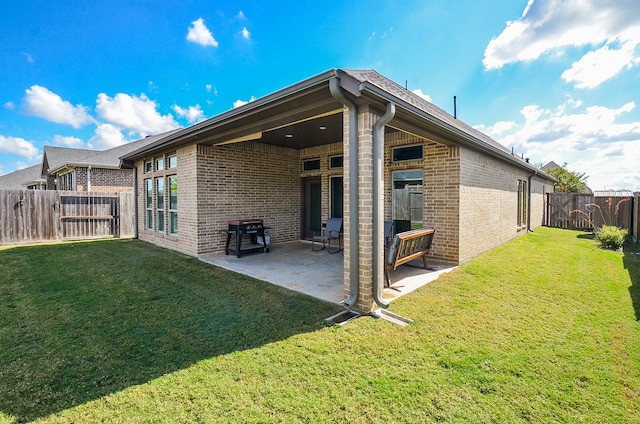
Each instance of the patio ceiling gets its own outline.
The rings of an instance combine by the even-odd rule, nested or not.
[[[262,143],[298,149],[333,143],[342,141],[343,133],[342,119],[343,115],[343,105],[335,100],[331,95],[327,85],[320,85],[253,110],[239,118],[206,129],[197,135],[199,144],[219,145],[251,140]]]

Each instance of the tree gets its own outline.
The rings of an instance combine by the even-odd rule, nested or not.
[[[546,170],[546,172],[560,181],[555,186],[555,192],[579,193],[590,192],[589,188],[586,183],[587,176],[583,173],[569,171],[564,167],[557,167]]]

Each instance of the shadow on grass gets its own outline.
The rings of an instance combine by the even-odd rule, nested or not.
[[[301,333],[314,331],[324,326],[323,319],[335,313],[340,308],[268,284],[205,264],[195,259],[140,242],[115,240],[99,242],[16,248],[0,252],[0,356],[0,411],[21,422],[37,419],[188,367],[204,359],[257,347]]]
[[[629,290],[636,316],[636,320],[640,320],[640,244],[636,244],[629,240],[624,246],[624,253],[623,260],[625,268],[628,270],[632,284],[629,288]]]

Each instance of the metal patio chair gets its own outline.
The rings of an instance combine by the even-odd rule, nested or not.
[[[329,253],[336,253],[342,251],[342,228],[343,222],[342,218],[329,218],[325,227],[321,234],[312,236],[312,251],[318,251],[327,248]],[[316,243],[322,243],[322,247],[318,249],[314,248]],[[337,242],[337,248],[334,246]],[[334,245],[332,250],[332,244]]]

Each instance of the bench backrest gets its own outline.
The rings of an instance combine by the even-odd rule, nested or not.
[[[398,258],[403,258],[414,254],[420,252],[428,253],[431,247],[435,230],[434,228],[423,228],[396,234],[389,248],[389,251],[386,259],[388,264],[394,264]]]

